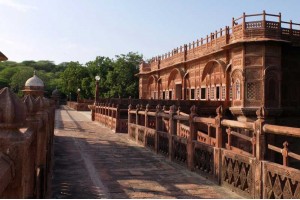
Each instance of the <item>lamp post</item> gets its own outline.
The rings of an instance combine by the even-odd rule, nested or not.
[[[77,101],[79,104],[80,96],[80,88],[78,88],[77,91]]]
[[[98,76],[95,76],[96,83],[95,94],[95,103],[94,101],[95,105],[98,101],[99,95],[99,84],[100,76],[96,75]]]

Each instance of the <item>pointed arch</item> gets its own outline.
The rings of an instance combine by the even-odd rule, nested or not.
[[[216,67],[220,67],[223,75],[225,78],[226,66],[226,65],[224,61],[220,60],[213,59],[213,60],[208,61],[205,66],[202,73],[201,80],[201,81],[205,81],[203,80],[205,79],[207,75],[212,73],[214,68]]]
[[[147,91],[148,89],[147,95],[148,93],[148,98],[154,98],[154,99],[158,97],[156,97],[157,95],[157,91],[158,93],[157,88],[158,85],[157,82],[158,84],[157,80],[158,80],[157,76],[153,75],[152,75],[148,78],[147,87]]]
[[[170,73],[169,77],[168,78],[168,87],[169,87],[171,82],[174,81],[179,82],[179,80],[182,84],[183,77],[183,73],[180,69],[176,68],[174,68]]]

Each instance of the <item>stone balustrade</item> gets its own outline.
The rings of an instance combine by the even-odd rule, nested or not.
[[[138,105],[135,108],[130,105],[128,111],[128,133],[130,138],[159,154],[163,155],[168,159],[181,164],[193,171],[197,172],[218,183],[248,198],[297,198],[300,194],[300,166],[298,161],[300,161],[299,148],[294,141],[292,151],[288,147],[289,143],[285,140],[293,141],[300,136],[300,129],[273,125],[265,123],[265,111],[263,107],[257,111],[257,120],[253,122],[244,122],[226,119],[223,116],[223,107],[219,107],[214,117],[203,117],[197,116],[198,111],[195,105],[190,108],[190,114],[184,113],[174,105],[168,108],[159,104],[154,111],[148,104],[145,108]],[[289,136],[290,138],[271,137],[270,134],[284,136]],[[274,146],[282,140],[284,141],[282,148]],[[282,155],[282,159],[274,155],[269,151],[273,151]],[[288,162],[293,159],[293,163]]]
[[[53,102],[43,97],[39,97],[35,98],[29,95],[26,96],[21,100],[7,88],[0,89],[0,166],[0,198],[44,198],[47,191],[51,164],[54,129],[55,107]]]
[[[172,51],[152,58],[146,68],[141,70],[141,72],[157,71],[161,69],[182,63],[188,62],[221,50],[232,44],[239,42],[243,42],[251,40],[255,37],[255,40],[272,40],[291,41],[298,44],[300,43],[300,29],[299,31],[300,24],[290,21],[285,21],[281,20],[281,13],[277,14],[269,14],[264,11],[262,13],[256,14],[250,14],[246,15],[245,13],[240,17],[232,19],[232,25],[221,29],[211,33],[205,37],[173,49]],[[272,21],[267,19],[272,18]]]

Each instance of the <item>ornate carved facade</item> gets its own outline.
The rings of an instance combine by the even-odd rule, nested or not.
[[[300,60],[296,58],[300,53],[300,35],[299,24],[287,22],[281,20],[281,14],[276,15],[263,13],[261,14],[249,15],[243,14],[243,16],[237,19],[233,19],[231,27],[227,26],[201,39],[179,47],[163,55],[152,58],[149,63],[141,62],[139,77],[139,99],[175,99],[209,101],[228,101],[232,104],[230,109],[232,113],[238,116],[253,116],[259,107],[264,107],[269,109],[269,114],[275,116],[279,113],[300,106],[300,89],[299,85],[300,67]],[[274,21],[266,20],[271,16]],[[255,21],[260,16],[261,20]],[[254,22],[252,16],[256,17]]]

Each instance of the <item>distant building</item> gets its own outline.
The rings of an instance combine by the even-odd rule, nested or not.
[[[1,51],[0,54],[0,61],[6,61],[8,59]]]
[[[42,98],[44,95],[44,82],[37,76],[35,71],[34,70],[34,75],[25,82],[25,86],[23,91],[25,95],[29,95],[29,94],[35,97],[41,96]]]
[[[255,21],[251,20],[253,15],[244,15],[237,19],[233,18],[231,27],[227,26],[223,29],[216,31],[205,37],[191,43],[176,48],[169,52],[151,59],[149,63],[144,62],[140,64],[139,81],[139,98],[152,99],[175,99],[209,101],[229,101],[231,105],[230,109],[233,114],[237,116],[253,116],[259,107],[265,107],[271,117],[291,111],[300,113],[300,109],[294,110],[300,107],[300,60],[298,57],[300,54],[300,25],[292,22],[286,22],[281,20],[281,14],[277,15],[268,14],[264,13],[256,15]],[[261,21],[256,19],[261,16]]]

